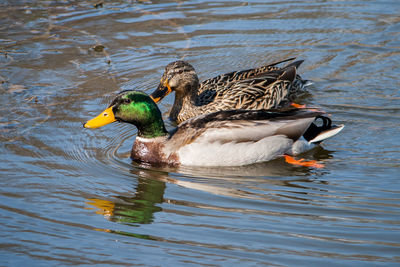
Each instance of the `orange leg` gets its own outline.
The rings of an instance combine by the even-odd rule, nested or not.
[[[302,105],[294,103],[291,103],[291,107],[292,106],[296,108],[306,108],[306,105]]]
[[[288,155],[284,155],[285,161],[290,164],[302,166],[308,167],[319,168],[324,168],[324,165],[314,160],[308,161],[304,160],[306,159],[301,159],[297,160],[293,157]]]

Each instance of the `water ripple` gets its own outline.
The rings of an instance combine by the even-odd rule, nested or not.
[[[126,1],[122,0],[94,7],[93,3],[74,1],[32,3],[28,1],[0,4],[0,150],[0,194],[2,259],[5,265],[80,265],[153,265],[156,261],[168,265],[273,265],[277,266],[310,265],[391,265],[399,263],[399,189],[397,183],[400,164],[399,127],[399,19],[400,5],[395,1],[318,2],[300,1],[234,2],[180,1]],[[137,132],[133,126],[115,123],[96,130],[84,129],[81,123],[103,111],[118,90],[132,89],[150,92],[155,89],[167,63],[180,59],[188,60],[196,69],[201,80],[226,72],[254,67],[290,57],[305,59],[299,71],[302,76],[315,81],[308,96],[300,100],[309,105],[323,107],[335,122],[347,124],[341,134],[301,157],[323,161],[325,169],[316,169],[290,166],[282,159],[241,167],[208,168],[188,167],[157,167],[132,162],[129,155]],[[174,100],[171,94],[159,105],[165,119]],[[172,129],[174,124],[166,120],[167,129]],[[102,51],[93,49],[97,45],[105,46]]]

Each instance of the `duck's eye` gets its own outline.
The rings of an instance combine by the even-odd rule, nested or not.
[[[126,97],[123,101],[124,104],[130,104],[131,103],[131,99],[127,98]]]

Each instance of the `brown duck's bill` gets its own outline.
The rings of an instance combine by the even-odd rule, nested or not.
[[[163,99],[166,96],[173,91],[169,85],[168,80],[165,80],[165,82],[160,82],[159,86],[158,87],[150,96],[153,100],[156,104],[157,103]]]
[[[112,110],[112,106],[105,110],[96,117],[86,122],[83,126],[86,128],[96,128],[101,127],[108,124],[116,121],[114,114]]]

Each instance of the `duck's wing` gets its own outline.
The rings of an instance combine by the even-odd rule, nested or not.
[[[264,110],[235,110],[221,111],[200,116],[195,117],[184,122],[172,133],[169,139],[170,143],[177,147],[192,143],[200,138],[204,138],[208,142],[255,142],[268,136],[279,135],[283,135],[291,139],[296,140],[300,138],[317,116],[323,113],[306,109],[289,109],[287,110],[274,110],[270,111]]]
[[[229,95],[234,98],[239,95],[246,95],[246,92],[253,91],[260,96],[265,96],[264,100],[254,103],[255,106],[269,108],[267,107],[276,108],[284,98],[288,99],[296,98],[294,97],[290,97],[295,91],[298,92],[311,83],[310,81],[302,80],[300,76],[296,74],[298,68],[304,60],[300,60],[290,63],[282,68],[275,66],[281,63],[293,60],[294,58],[288,59],[257,68],[233,72],[221,75],[207,80],[201,83],[198,90],[198,95],[194,104],[198,106],[206,105],[215,101],[217,101],[218,96],[225,98],[225,95]],[[289,78],[280,78],[290,75],[293,71],[295,75]],[[278,81],[275,85],[269,87],[269,90],[264,90],[272,83]],[[280,94],[278,94],[274,97],[273,95],[280,92],[284,93],[281,100]],[[271,99],[272,99],[274,103],[261,103]],[[292,83],[286,83],[281,81],[290,79]],[[249,101],[253,103],[250,97]],[[254,88],[251,87],[255,84]],[[229,103],[230,101],[225,102]]]
[[[179,156],[182,164],[187,165],[242,165],[269,160],[285,153],[290,150],[294,142],[300,138],[319,113],[319,112],[293,110],[282,112],[271,112],[263,110],[249,111],[251,110],[233,110],[229,111],[222,111],[193,118],[185,122],[179,126],[175,133],[173,133],[166,143],[164,153],[168,154],[174,152]]]
[[[296,69],[293,65],[289,67],[265,74],[262,76],[255,78],[237,82],[231,84],[225,88],[218,91],[215,97],[215,102],[218,110],[237,109],[265,109],[278,108],[283,102],[288,100],[288,96],[290,92],[291,87],[296,76]]]
[[[239,71],[235,71],[223,74],[206,80],[201,83],[199,87],[199,93],[209,90],[213,90],[214,91],[219,88],[223,87],[230,83],[249,79],[262,76],[267,73],[281,69],[278,65],[282,63],[291,61],[296,58],[290,58],[281,61],[275,62],[271,64],[256,68],[253,68]],[[298,67],[304,60],[300,60],[289,64],[285,67],[294,66]]]

